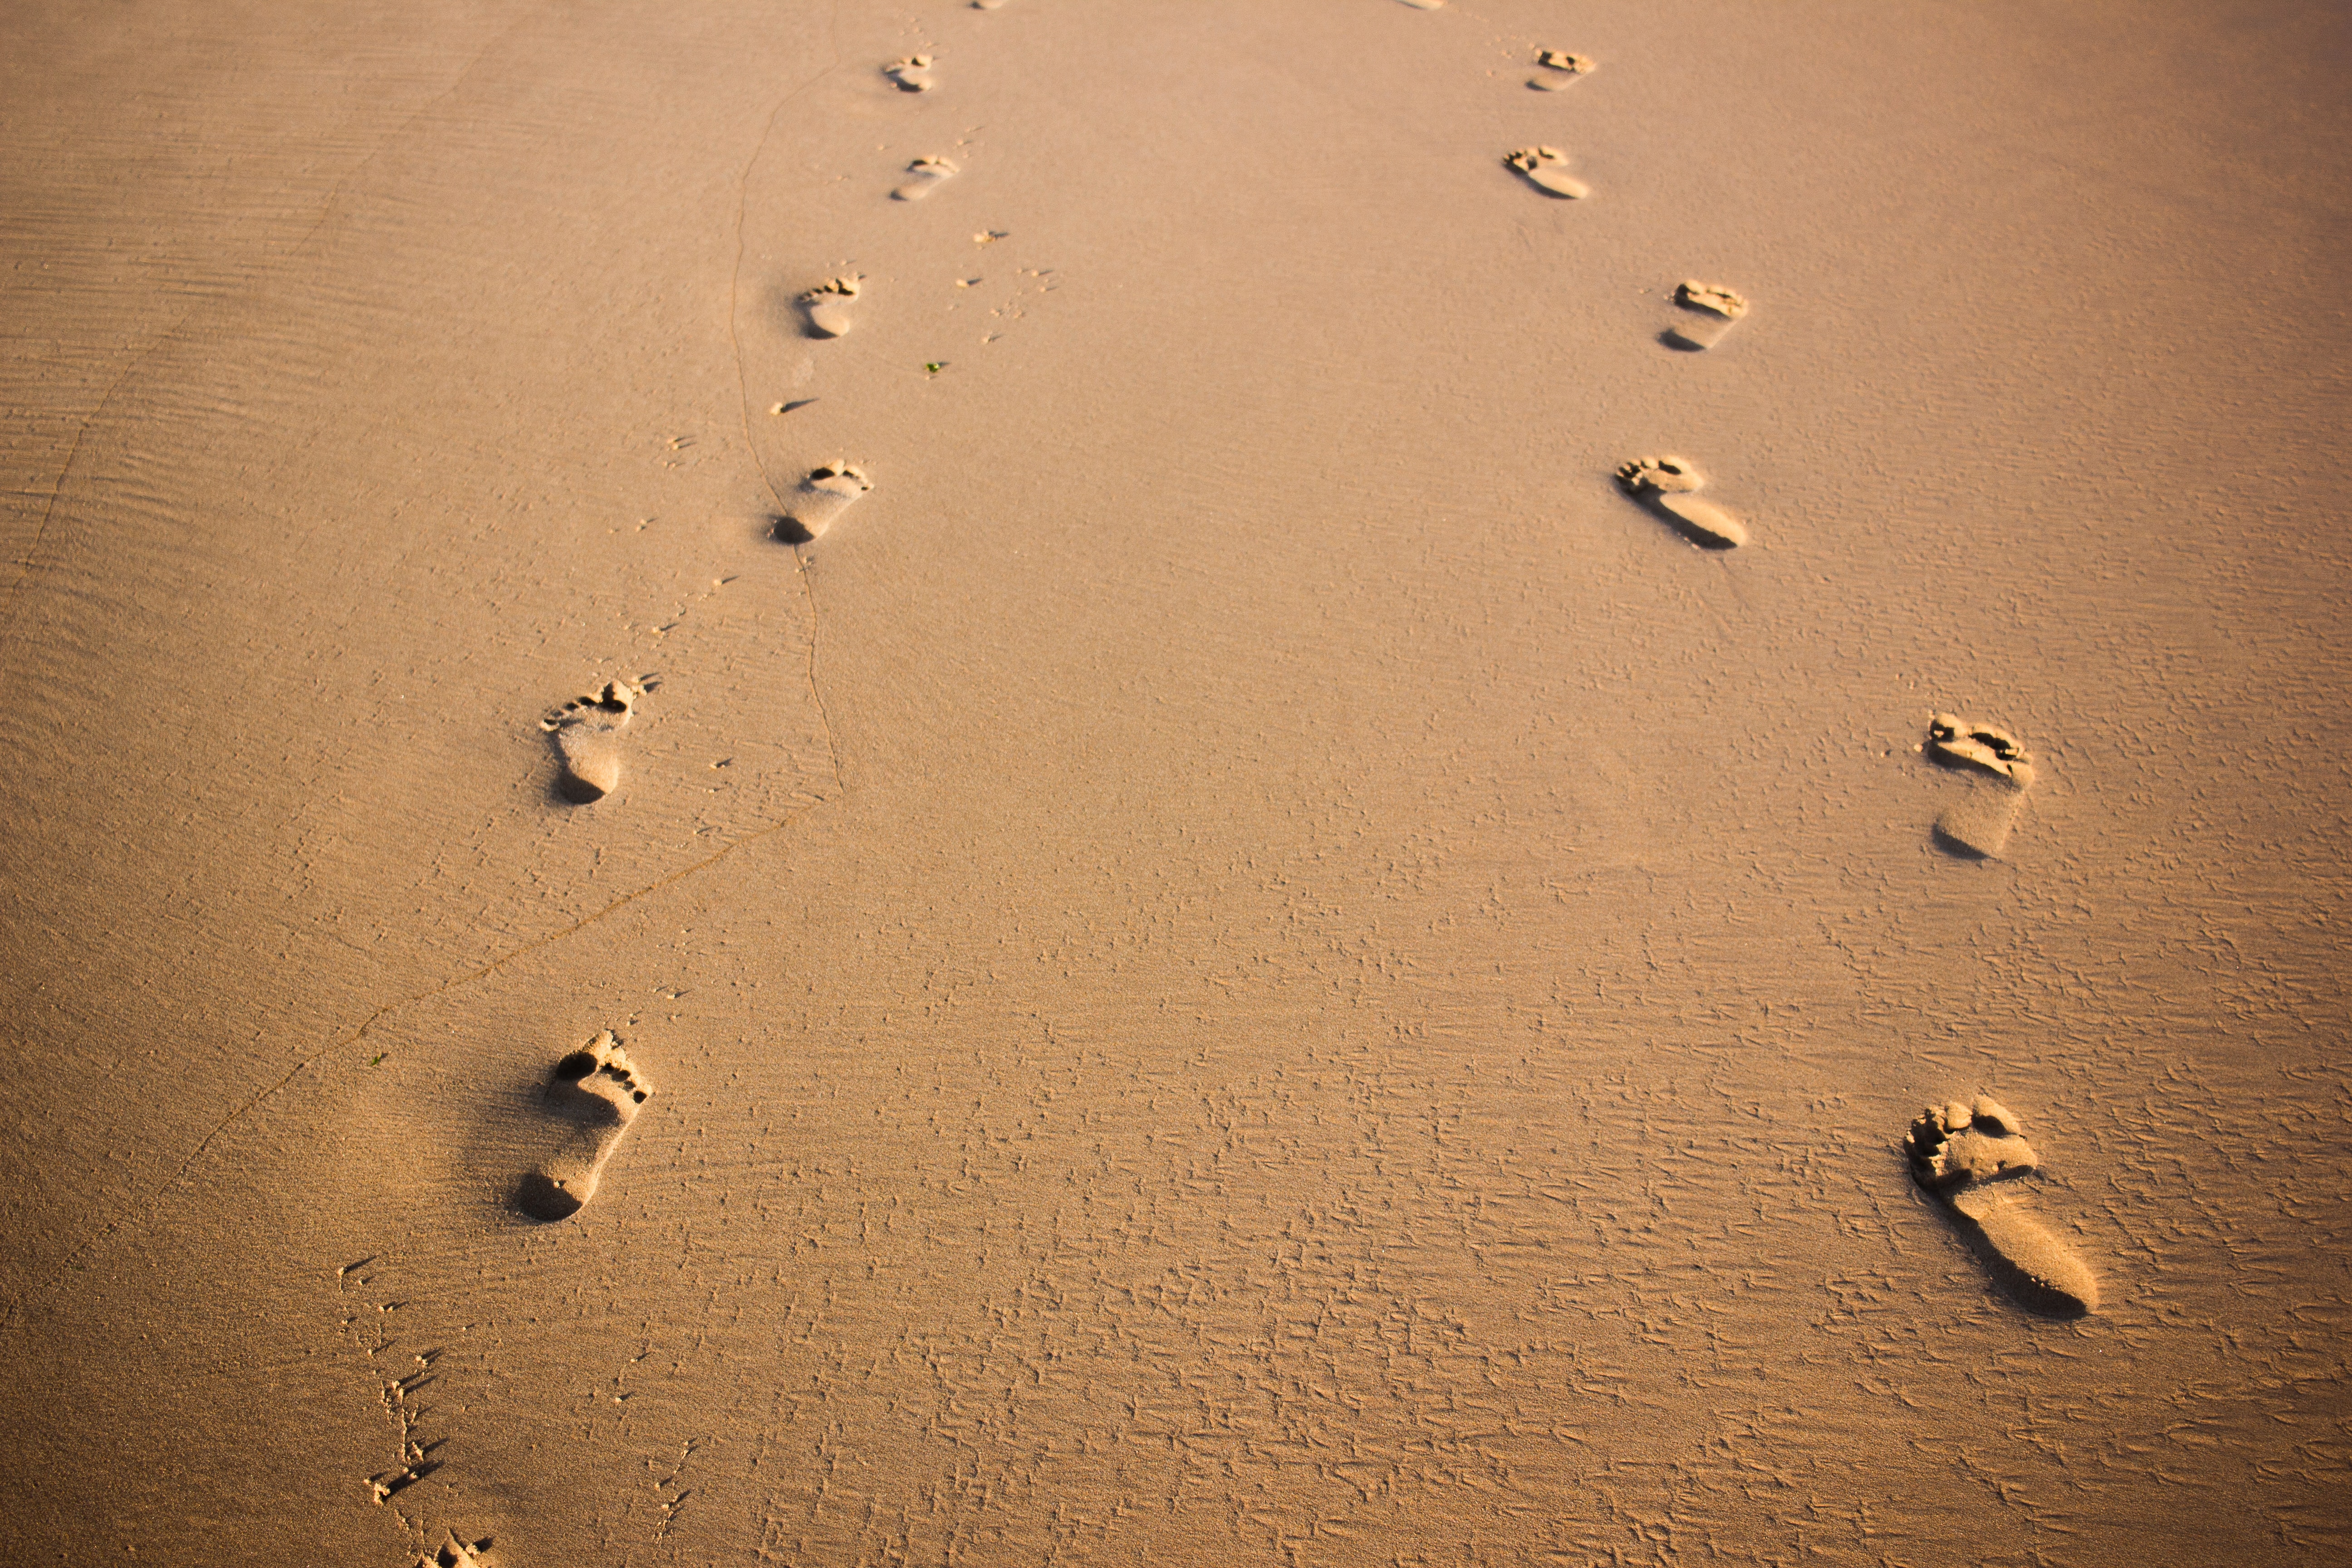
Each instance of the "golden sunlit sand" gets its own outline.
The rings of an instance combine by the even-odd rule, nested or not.
[[[17,6],[5,25],[6,424],[0,430],[0,1535],[24,1562],[606,1564],[2316,1563],[2352,1553],[2346,1499],[2346,590],[2343,312],[2346,36],[2333,7],[1182,0],[231,8]]]

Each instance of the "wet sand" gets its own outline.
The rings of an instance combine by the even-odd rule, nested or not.
[[[1912,7],[935,0],[907,13],[794,5],[367,12],[21,9],[6,25],[5,331],[0,973],[0,1531],[26,1555],[171,1563],[485,1563],[1976,1562],[2315,1563],[2346,1552],[2345,733],[2343,311],[2346,38],[2326,7]],[[1915,1117],[1991,1099],[2036,1156],[1941,1189],[1906,1160]],[[1621,488],[1620,466],[1668,454],[1704,488]],[[1737,318],[1677,300],[1692,279],[1745,302]]]

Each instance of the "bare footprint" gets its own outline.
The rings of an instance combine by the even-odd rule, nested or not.
[[[1664,341],[1671,346],[1695,352],[1709,349],[1720,342],[1750,310],[1747,298],[1730,289],[1686,279],[1676,287],[1675,302],[1690,313],[1665,332]]]
[[[541,1166],[523,1176],[516,1194],[517,1206],[533,1218],[550,1222],[572,1215],[594,1195],[604,1166],[638,1110],[652,1092],[613,1033],[607,1029],[557,1062],[542,1092],[543,1104],[565,1127],[560,1146]]]
[[[1732,513],[1694,493],[1705,486],[1706,479],[1688,459],[1670,454],[1633,459],[1620,466],[1613,474],[1621,488],[1633,499],[1664,518],[1694,542],[1709,549],[1730,549],[1748,542],[1746,526]]]
[[[1940,813],[1934,825],[1935,837],[1948,849],[1979,859],[2000,858],[2023,812],[2025,795],[2036,778],[2032,760],[2016,738],[2004,730],[1939,711],[1930,717],[1928,737],[1922,748],[1931,760],[1946,768],[1971,775],[1968,794]]]
[[[856,467],[839,461],[812,469],[791,500],[790,510],[776,530],[779,538],[792,543],[808,542],[819,537],[853,504],[872,488],[870,480]]]
[[[562,768],[556,787],[564,798],[579,805],[595,801],[618,786],[622,759],[621,732],[630,725],[636,702],[653,687],[649,677],[635,682],[618,680],[608,682],[594,692],[572,699],[542,716],[541,726],[551,736]]]
[[[1559,91],[1571,86],[1594,68],[1595,62],[1589,58],[1563,51],[1543,50],[1538,57],[1538,73],[1528,80],[1528,87],[1538,90]]]
[[[1571,199],[1582,198],[1590,194],[1590,186],[1567,173],[1567,154],[1551,147],[1537,146],[1516,151],[1507,156],[1506,163],[1523,175],[1531,184],[1550,195]]]
[[[862,279],[856,276],[842,276],[825,281],[803,293],[797,301],[805,314],[812,335],[829,339],[841,337],[848,332],[855,323],[849,308],[860,294]]]
[[[960,166],[946,158],[919,157],[908,165],[907,181],[893,190],[893,198],[902,201],[914,201],[921,199],[939,184],[960,173]]]
[[[434,1553],[420,1560],[418,1568],[488,1568],[483,1554],[494,1542],[487,1537],[468,1542],[449,1529],[445,1543]]]
[[[2000,1281],[2031,1308],[2058,1316],[2078,1316],[2097,1310],[2099,1294],[2096,1278],[2067,1244],[2037,1219],[2031,1205],[1993,1185],[2034,1173],[2039,1161],[2016,1116],[1990,1097],[1979,1095],[1972,1102],[1927,1107],[1914,1122],[1905,1142],[1916,1181],[1941,1203]]]
[[[904,92],[921,92],[929,90],[937,84],[932,74],[933,59],[929,55],[915,55],[883,68],[883,72]]]

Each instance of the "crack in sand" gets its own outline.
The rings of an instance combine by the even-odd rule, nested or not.
[[[66,479],[91,424],[102,414],[139,361],[127,364],[95,408],[79,424],[52,487],[40,521],[19,561],[19,572],[10,586],[4,614],[13,627],[18,597],[33,573]]]
[[[838,5],[829,17],[828,29],[835,33],[829,64],[782,96],[772,108],[739,180],[739,200],[735,228],[735,255],[730,280],[729,336],[738,378],[739,413],[747,455],[781,517],[789,510],[759,453],[751,416],[751,403],[740,330],[740,285],[745,250],[750,182],[769,145],[782,111],[796,98],[839,68],[837,38]],[[817,678],[821,618],[805,556],[795,544],[796,570],[811,619],[805,677],[824,731],[836,789],[846,789],[840,750]]]
[[[807,682],[827,742],[836,790],[846,791],[840,751],[817,678],[821,622],[806,559],[794,546],[797,561],[796,574],[802,584],[810,612],[810,631],[807,663]]]

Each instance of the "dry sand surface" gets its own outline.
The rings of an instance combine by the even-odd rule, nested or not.
[[[2347,24],[2325,3],[1077,0],[551,5],[26,0],[0,22],[5,382],[0,575],[0,1535],[20,1563],[628,1564],[2318,1563],[2352,1554],[2347,908]]]

